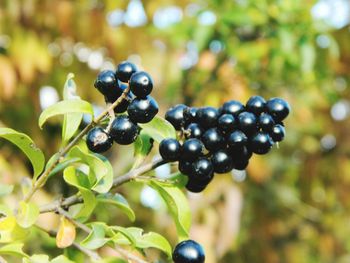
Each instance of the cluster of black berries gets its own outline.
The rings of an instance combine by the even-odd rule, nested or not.
[[[100,73],[95,81],[94,85],[104,96],[106,103],[114,103],[123,93],[127,89],[129,84],[130,89],[127,94],[127,98],[123,100],[113,109],[116,114],[127,112],[127,114],[118,115],[113,121],[110,126],[109,132],[99,126],[95,127],[88,132],[86,141],[88,148],[92,151],[98,153],[107,151],[113,145],[113,139],[117,144],[126,145],[133,143],[136,139],[139,133],[140,127],[136,124],[150,122],[158,112],[158,103],[149,95],[153,88],[153,82],[151,76],[147,73],[143,71],[137,71],[136,66],[132,63],[126,61],[119,64],[116,71],[107,70]]]
[[[201,245],[195,241],[193,240],[185,240],[176,245],[172,255],[172,260],[173,258],[174,263],[204,263],[205,261],[205,254],[203,249]]]
[[[225,103],[218,109],[211,107],[194,108],[181,104],[174,106],[167,111],[165,118],[173,125],[176,130],[181,131],[185,135],[185,139],[181,146],[179,141],[175,139],[165,139],[160,144],[159,150],[163,159],[167,161],[179,161],[178,167],[181,173],[187,175],[189,179],[186,188],[192,192],[201,192],[210,182],[213,179],[214,173],[227,173],[233,169],[244,170],[247,166],[252,153],[260,154],[264,154],[268,153],[274,143],[282,141],[285,135],[285,130],[282,122],[290,112],[290,108],[287,102],[279,98],[273,98],[267,101],[263,98],[259,96],[253,96],[247,102],[245,106],[238,101],[232,100]]]

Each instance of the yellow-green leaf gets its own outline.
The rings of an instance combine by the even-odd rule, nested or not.
[[[74,242],[76,235],[76,229],[73,223],[67,219],[63,216],[62,216],[60,220],[60,223],[58,231],[56,237],[56,244],[58,248],[65,248],[70,246]]]
[[[149,123],[141,124],[138,125],[143,129],[145,134],[149,135],[151,137],[156,141],[159,143],[164,139],[167,138],[176,138],[176,132],[174,128],[169,122],[162,118],[158,116],[155,116]]]
[[[26,258],[29,257],[26,253],[23,252],[23,248],[24,244],[22,243],[13,243],[11,244],[5,245],[0,248],[0,255],[8,255],[24,257]]]
[[[37,205],[33,203],[27,203],[22,201],[21,203],[20,201],[20,205],[17,216],[17,222],[21,227],[26,228],[27,228],[33,225],[36,221],[39,215],[39,209]]]

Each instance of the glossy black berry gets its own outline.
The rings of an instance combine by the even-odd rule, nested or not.
[[[273,144],[273,142],[270,136],[266,133],[258,132],[260,133],[257,133],[252,137],[250,142],[249,147],[254,153],[259,154],[265,154],[269,152]]]
[[[290,111],[290,107],[288,103],[284,100],[279,98],[273,98],[269,100],[268,100],[266,104],[266,108],[268,113],[274,118],[275,122],[279,122],[286,118],[288,115]]]
[[[233,168],[233,160],[229,153],[224,150],[219,150],[212,155],[211,160],[212,163],[214,168],[214,172],[217,173],[226,173],[232,170]]]
[[[259,115],[264,111],[266,106],[266,102],[265,99],[260,96],[253,96],[247,101],[246,106],[246,110],[255,114],[255,115]]]
[[[244,105],[239,102],[239,101],[232,100],[223,104],[222,109],[222,113],[226,113],[234,115],[237,115],[244,111],[245,109]]]
[[[191,174],[193,169],[192,163],[193,162],[183,159],[181,160],[180,160],[178,164],[178,168],[181,173],[185,175],[189,175]]]
[[[159,146],[159,152],[162,158],[166,161],[175,161],[179,160],[181,147],[180,143],[176,139],[170,138],[162,140]]]
[[[124,145],[130,144],[135,141],[138,135],[138,130],[139,132],[138,126],[131,121],[128,116],[124,115],[121,115],[116,117],[116,118],[112,123],[111,127],[110,134],[114,141],[119,144]]]
[[[129,82],[130,88],[132,92],[136,97],[140,98],[144,98],[151,93],[151,92],[153,88],[153,81],[150,75],[144,71],[140,71],[133,74],[132,75]]]
[[[173,258],[174,263],[204,263],[205,261],[205,254],[203,249],[201,245],[196,242],[192,240],[185,240],[187,241],[183,241],[176,245],[172,255],[172,260]]]
[[[186,131],[185,136],[187,139],[190,138],[196,138],[200,139],[203,133],[203,131],[199,124],[195,123],[191,123],[186,127]]]
[[[238,119],[239,125],[240,130],[247,134],[251,134],[257,131],[257,120],[256,116],[252,113],[248,112],[243,112],[238,115]]]
[[[158,112],[159,108],[157,102],[150,96],[148,96],[144,99],[135,98],[128,107],[127,111],[130,119],[132,122],[139,123],[147,123],[151,121]]]
[[[244,146],[238,149],[232,150],[229,149],[229,151],[233,160],[234,163],[236,163],[248,161],[251,157],[253,153],[252,152],[247,146]]]
[[[124,113],[127,109],[130,104],[130,97],[128,96],[129,99],[123,99],[121,103],[120,103],[114,108],[114,112],[117,113]]]
[[[275,142],[279,142],[283,140],[285,136],[285,127],[280,124],[276,124],[271,130],[269,134],[273,141]]]
[[[212,152],[220,149],[224,146],[225,141],[223,136],[220,131],[216,128],[210,128],[204,133],[202,137],[202,141],[206,149]]]
[[[270,131],[273,127],[275,124],[275,123],[271,115],[266,113],[264,113],[260,115],[258,121],[258,127],[262,129],[264,131]]]
[[[217,109],[212,107],[202,107],[204,108],[199,108],[196,115],[196,118],[199,124],[204,128],[208,128],[216,126],[219,115]]]
[[[237,126],[237,122],[234,116],[230,114],[224,114],[220,116],[218,120],[218,127],[220,130],[221,131],[226,134],[231,133]]]
[[[193,162],[192,167],[193,165],[191,174],[189,174],[189,178],[194,181],[198,182],[198,184],[208,184],[213,178],[214,174],[214,170],[212,162],[207,158],[202,157]]]
[[[181,159],[184,160],[194,160],[203,155],[204,146],[202,142],[198,139],[194,138],[193,138],[186,140],[183,144],[181,154]]]
[[[184,116],[184,120],[186,124],[193,123],[191,122],[196,122],[196,117],[198,109],[199,108],[192,107],[188,107],[184,110],[183,114]]]
[[[114,72],[110,70],[106,70],[99,73],[94,83],[95,88],[97,89],[110,100],[112,100],[116,97],[120,96],[123,90],[120,87],[117,80]]]
[[[194,193],[199,193],[203,191],[206,187],[209,184],[204,183],[200,183],[196,181],[196,180],[191,177],[189,177],[189,179],[186,185],[186,189],[191,192]]]
[[[125,62],[122,62],[117,66],[116,75],[119,80],[123,82],[128,82],[130,79],[131,75],[137,71],[137,67],[132,63],[127,61],[123,61]]]
[[[182,104],[178,104],[171,108],[166,112],[165,119],[171,123],[174,127],[177,130],[181,130],[182,126],[183,128],[185,124],[184,114],[184,110],[188,109],[187,108],[187,106]]]
[[[247,136],[241,131],[237,130],[230,134],[230,135],[227,140],[227,142],[229,149],[241,149],[242,147],[247,145],[248,140]]]
[[[247,167],[249,163],[249,159],[247,160],[238,160],[234,161],[233,165],[234,169],[239,170],[245,170]]]
[[[102,127],[95,127],[89,131],[87,135],[86,141],[87,147],[88,147],[90,151],[97,153],[102,153],[106,151],[112,147],[113,141],[111,137],[108,133],[104,131]]]

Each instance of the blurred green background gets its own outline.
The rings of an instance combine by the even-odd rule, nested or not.
[[[45,152],[48,159],[60,146],[60,120],[54,121],[40,130],[36,121],[42,109],[60,100],[67,73],[74,72],[80,97],[93,103],[98,111],[104,106],[103,98],[93,87],[94,79],[100,70],[115,68],[116,63],[128,59],[153,75],[155,83],[153,95],[160,105],[160,116],[172,105],[179,103],[196,106],[208,105],[219,106],[227,100],[234,99],[244,102],[252,95],[258,94],[267,98],[278,96],[288,100],[293,110],[286,122],[287,138],[266,156],[253,157],[246,172],[218,175],[203,194],[189,195],[193,216],[192,238],[203,244],[206,250],[208,263],[255,262],[350,262],[350,94],[349,90],[350,66],[350,0],[214,0],[210,1],[164,0],[111,0],[107,1],[89,0],[74,1],[60,0],[1,0],[0,5],[0,126],[10,127],[29,134]],[[150,189],[138,183],[132,183],[119,189],[128,199],[136,212],[137,219],[135,225],[161,233],[176,245],[176,235],[174,226],[158,196]],[[0,140],[0,182],[20,184],[31,172],[31,167],[23,154],[10,144]],[[114,166],[116,174],[120,174],[132,165],[132,147],[115,146],[107,155]],[[34,198],[39,203],[46,203],[59,195],[75,193],[59,177],[51,179],[45,189]],[[36,242],[27,242],[25,249],[32,253],[46,253],[53,256],[63,252],[37,233],[29,237]],[[93,219],[126,226],[132,225],[120,211],[101,206]],[[41,225],[56,229],[59,216],[47,214],[40,217]],[[64,251],[78,262],[83,261],[76,251]],[[160,176],[166,175],[172,167],[165,166],[155,172]],[[149,258],[158,258],[157,252],[149,251]],[[4,201],[14,204],[16,195]],[[20,196],[19,186],[14,191]],[[107,249],[101,253],[112,253]]]

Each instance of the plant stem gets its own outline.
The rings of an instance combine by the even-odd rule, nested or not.
[[[58,165],[62,158],[68,153],[70,149],[80,141],[83,137],[86,134],[95,126],[105,117],[117,106],[126,98],[130,89],[129,85],[123,92],[121,96],[112,104],[99,115],[79,133],[69,144],[59,151],[55,161],[48,167],[44,171],[34,184],[27,194],[24,196],[23,201],[28,202],[36,191],[44,185],[50,174],[53,169]]]

